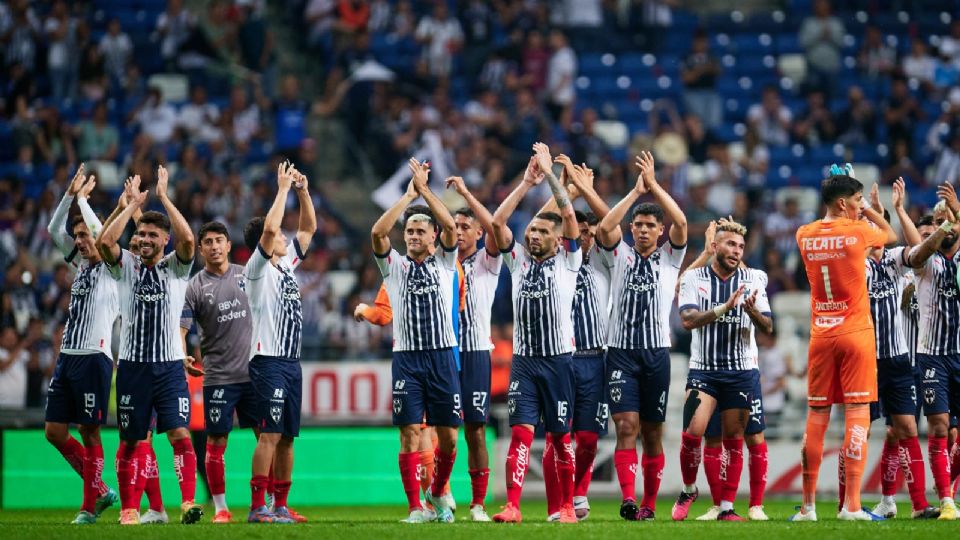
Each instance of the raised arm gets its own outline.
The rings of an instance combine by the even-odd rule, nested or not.
[[[452,176],[446,179],[446,186],[448,189],[452,187],[457,193],[463,197],[467,205],[471,210],[484,231],[487,238],[485,245],[488,252],[492,255],[497,255],[497,247],[493,239],[493,216],[489,211],[470,191],[467,187],[462,177],[456,176]]]
[[[135,210],[147,200],[148,192],[144,191],[136,194],[134,200],[123,209],[115,219],[104,228],[99,238],[96,239],[96,246],[102,257],[105,262],[111,265],[115,265],[121,254],[121,249],[118,242],[128,222],[133,215]]]
[[[620,243],[622,239],[622,233],[620,225],[629,211],[641,196],[648,191],[642,175],[638,175],[635,185],[624,197],[618,204],[614,206],[598,225],[596,234],[599,245],[603,247],[612,248]]]
[[[705,234],[705,243],[704,248],[698,256],[684,271],[685,272],[698,268],[707,266],[710,262],[715,253],[713,243],[715,237],[717,225],[717,221],[710,221]]]
[[[920,268],[924,266],[929,258],[935,253],[948,233],[957,226],[957,212],[960,208],[955,191],[951,184],[947,183],[938,188],[938,195],[946,201],[947,211],[946,209],[947,219],[929,237],[917,246],[910,250],[906,259],[907,265],[913,268]]]
[[[273,257],[274,242],[281,229],[281,225],[284,213],[286,201],[293,182],[293,166],[288,162],[279,164],[277,177],[278,179],[278,187],[277,194],[273,203],[264,219],[263,231],[259,243],[260,247],[269,257]]]
[[[716,321],[724,316],[727,312],[736,307],[745,287],[742,284],[729,298],[724,304],[708,310],[701,311],[695,308],[691,308],[683,309],[680,314],[682,326],[687,330],[691,330],[705,326]]]
[[[539,141],[533,147],[538,165],[544,173],[558,207],[562,220],[562,237],[575,239],[579,237],[579,231],[573,206],[566,190],[552,170],[553,160],[547,145]]]
[[[307,177],[294,168],[293,172],[296,179],[294,186],[300,208],[298,229],[296,236],[298,243],[304,251],[308,250],[317,227],[316,211],[309,193]]]
[[[389,253],[391,248],[389,234],[403,213],[406,207],[410,205],[418,196],[412,179],[408,185],[407,189],[403,196],[376,221],[372,228],[371,235],[373,250],[375,255],[385,255]]]
[[[513,235],[507,224],[508,220],[531,188],[543,181],[544,175],[537,164],[535,157],[531,157],[529,161],[522,180],[516,187],[504,200],[493,214],[493,231],[497,246],[501,250],[508,249],[513,241]]]
[[[659,185],[655,177],[655,165],[653,155],[646,151],[636,158],[636,163],[641,171],[641,176],[647,189],[663,209],[665,214],[672,221],[668,234],[671,243],[676,246],[684,246],[687,242],[687,221],[683,212],[677,203],[663,187]]]
[[[892,204],[897,215],[903,235],[908,247],[912,247],[921,243],[922,239],[915,225],[903,205],[904,200],[905,186],[904,180],[901,176],[893,183]]]
[[[157,186],[157,195],[169,217],[174,238],[174,247],[179,261],[192,261],[195,253],[195,241],[193,233],[189,224],[168,196],[167,190],[168,186],[168,172],[164,166],[160,165],[157,172],[158,181]]]
[[[884,210],[879,198],[879,189],[877,184],[874,184],[871,189],[870,196],[870,206],[863,209],[863,215],[866,217],[887,235],[886,244],[896,243],[899,239],[896,232],[883,216]]]
[[[772,317],[761,312],[757,305],[758,290],[754,289],[751,295],[744,299],[743,308],[758,330],[767,334],[772,334],[773,330],[773,322]]]
[[[592,211],[598,219],[602,219],[610,212],[610,208],[594,189],[594,174],[592,170],[584,164],[578,166],[571,163],[569,168],[564,164],[567,175],[571,182],[577,189],[579,196],[583,198]],[[566,156],[560,155],[558,159],[566,158]]]
[[[47,229],[53,242],[65,257],[69,255],[73,249],[71,238],[65,229],[71,205],[78,194],[86,179],[84,175],[84,165],[81,163],[75,175],[68,186],[64,195],[55,210]]]
[[[421,163],[415,158],[411,158],[409,164],[413,177],[414,186],[432,212],[441,230],[440,235],[440,245],[449,251],[457,245],[456,223],[449,211],[441,200],[430,190],[428,181],[429,171],[429,164],[425,162]]]
[[[85,224],[90,231],[93,238],[96,239],[102,231],[103,225],[90,205],[88,201],[89,196],[96,185],[95,176],[91,175],[81,188],[77,198],[78,207],[79,207]]]

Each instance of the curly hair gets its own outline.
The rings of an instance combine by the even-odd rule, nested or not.
[[[726,220],[722,222],[718,222],[716,230],[717,233],[722,232],[729,232],[737,234],[745,237],[747,233],[747,228],[743,225],[734,221]]]

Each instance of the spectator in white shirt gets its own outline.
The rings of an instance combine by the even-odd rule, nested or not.
[[[751,105],[747,114],[747,121],[756,132],[761,142],[773,146],[786,146],[789,142],[789,130],[793,116],[789,109],[783,105],[777,87],[769,86],[763,89],[762,103]]]
[[[161,40],[161,55],[171,68],[181,45],[188,39],[190,34],[197,23],[195,16],[183,7],[183,0],[168,0],[167,9],[158,16],[156,28]]]
[[[217,125],[220,116],[218,107],[212,103],[208,102],[206,89],[201,85],[197,85],[192,89],[190,102],[183,106],[179,112],[178,125],[184,132],[189,140],[199,142],[209,142],[221,139],[223,135]]]
[[[902,60],[904,74],[909,78],[917,80],[925,90],[931,90],[936,67],[936,59],[928,53],[926,45],[922,39],[915,38],[911,42],[911,54]]]
[[[177,122],[177,114],[173,107],[164,101],[160,88],[152,87],[149,92],[147,99],[136,116],[136,121],[140,126],[142,134],[149,138],[151,144],[166,144],[173,137]]]
[[[940,49],[941,54],[944,54],[950,57],[954,63],[960,63],[960,19],[954,19],[950,27],[950,34],[941,38]]]
[[[123,78],[125,69],[133,51],[133,44],[128,34],[122,31],[119,20],[115,18],[109,22],[107,32],[100,41],[99,46],[100,50],[103,55],[106,69],[112,85],[118,86]]]
[[[28,348],[30,344],[25,340],[20,340],[14,327],[10,325],[0,330],[0,408],[24,409],[26,405],[27,387],[27,364],[29,360]]]
[[[444,79],[448,77],[452,69],[453,55],[462,45],[464,38],[463,32],[459,21],[450,15],[445,1],[441,0],[435,3],[432,16],[427,16],[422,19],[416,30],[415,34],[416,40],[424,44],[424,60],[427,64],[428,71],[432,76]]]
[[[560,30],[553,30],[550,35],[549,42],[553,52],[548,64],[547,75],[547,88],[548,106],[552,115],[555,120],[560,118],[563,112],[572,107],[576,96],[574,83],[577,75],[578,67],[577,56],[569,45],[566,37]]]
[[[50,14],[44,23],[43,31],[48,41],[47,56],[47,64],[52,90],[52,97],[58,101],[67,98],[71,98],[75,95],[76,75],[76,36],[77,22],[74,18],[70,17],[66,3],[59,0],[53,4]]]

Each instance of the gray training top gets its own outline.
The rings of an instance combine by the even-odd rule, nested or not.
[[[204,386],[212,386],[246,382],[250,380],[248,373],[249,350],[252,330],[251,314],[245,289],[245,279],[243,275],[243,266],[231,263],[223,276],[218,276],[204,269],[190,279],[180,323],[181,328],[190,328],[196,318],[199,326],[200,344],[205,373]]]

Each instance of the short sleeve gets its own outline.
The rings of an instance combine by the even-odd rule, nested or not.
[[[286,264],[291,270],[295,270],[307,256],[307,249],[303,248],[295,236],[292,241],[287,246],[287,252],[283,259]]]
[[[270,258],[261,245],[258,243],[245,266],[244,273],[245,278],[249,280],[257,280],[263,277],[267,265],[270,264]]]
[[[681,313],[688,309],[693,309],[700,310],[699,300],[697,296],[697,288],[695,283],[696,275],[696,271],[688,271],[681,276],[678,300],[679,312]]]
[[[441,266],[446,269],[451,271],[456,270],[458,258],[457,256],[458,252],[458,248],[455,244],[452,249],[443,246],[441,241],[439,248],[436,252],[436,257]]]
[[[180,260],[179,255],[174,251],[164,256],[164,261],[167,265],[168,272],[176,278],[183,280],[188,280],[190,277],[190,273],[193,265],[193,261],[192,259],[186,262]]]
[[[908,253],[907,248],[903,246],[899,246],[894,248],[890,249],[885,252],[885,255],[889,257],[897,276],[903,276],[910,269],[907,264],[906,257]]]
[[[609,281],[612,273],[610,268],[605,265],[603,259],[601,252],[603,251],[599,247],[595,241],[593,247],[592,245],[590,256],[587,261],[588,265],[601,274]]]
[[[579,272],[583,259],[583,254],[581,248],[577,239],[573,239],[561,238],[562,248],[559,255],[563,258],[565,264],[570,271],[575,272]]]
[[[529,261],[529,256],[524,247],[517,243],[515,237],[508,248],[500,251],[502,252],[504,262],[511,273],[515,272],[518,269],[525,263]]]
[[[180,327],[189,330],[193,325],[194,320],[196,316],[195,310],[199,307],[196,301],[198,291],[197,290],[197,281],[195,280],[190,282],[185,294],[185,298],[180,321]]]
[[[598,249],[598,253],[601,259],[602,264],[608,269],[612,270],[616,265],[617,258],[625,255],[630,247],[622,240],[615,246],[609,248],[597,242]]]
[[[400,259],[400,255],[396,250],[391,248],[391,249],[386,255],[382,256],[375,254],[375,260],[377,265],[381,272],[381,275],[385,278],[389,277],[399,263]]]
[[[122,248],[120,257],[115,264],[110,264],[105,262],[111,276],[115,281],[123,281],[128,279],[133,274],[136,261],[136,257],[130,252]]]
[[[762,314],[768,316],[772,316],[772,311],[767,293],[768,277],[766,273],[755,269],[754,273],[757,284],[757,288],[756,309]]]
[[[669,265],[679,270],[681,267],[686,253],[687,247],[686,245],[678,247],[673,245],[671,241],[668,240],[659,248],[664,258]]]
[[[495,255],[491,255],[486,249],[482,249],[481,252],[477,254],[479,266],[482,267],[485,272],[492,275],[498,275],[503,262],[503,256],[500,252]]]

